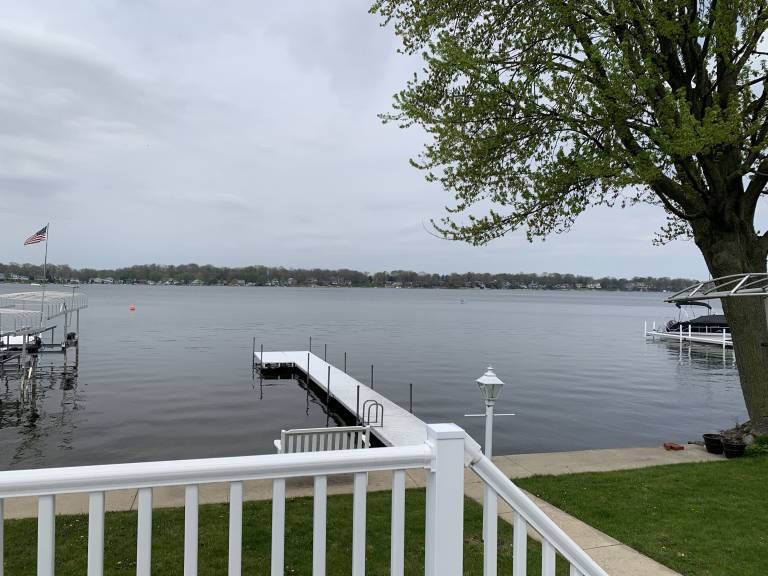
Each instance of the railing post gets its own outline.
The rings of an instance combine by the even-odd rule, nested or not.
[[[229,483],[229,544],[228,567],[228,576],[240,576],[242,568],[242,538],[243,494],[243,484],[240,480]]]
[[[4,512],[4,500],[0,497],[0,576],[3,576],[4,572]]]
[[[312,576],[325,576],[326,572],[326,540],[327,510],[327,476],[314,476],[313,524],[313,561]]]
[[[45,495],[38,497],[38,533],[37,566],[37,576],[53,576],[55,563],[55,495]]]
[[[459,427],[453,424],[436,424],[427,426],[427,443],[431,445],[433,452],[433,460],[427,475],[427,504],[425,560],[426,576],[461,576],[463,572],[463,520],[464,498],[464,450],[465,432]]]
[[[199,513],[199,489],[197,484],[193,484],[185,486],[185,517],[184,540],[184,576],[197,576],[198,572],[198,535],[199,529],[198,525]]]
[[[92,492],[89,496],[88,546],[88,563],[87,572],[88,576],[102,576],[104,563],[103,559],[104,553],[104,522],[105,496],[104,492]]]
[[[152,504],[153,496],[152,487],[147,488],[139,488],[137,497],[138,503],[137,534],[137,553],[136,576],[151,576],[151,552],[152,530]]]
[[[272,509],[272,536],[271,559],[271,576],[284,576],[284,570],[285,513],[285,479],[278,478],[273,480]]]
[[[405,513],[405,470],[393,470],[392,487],[391,522],[391,549],[390,572],[391,576],[404,576],[404,549]]]

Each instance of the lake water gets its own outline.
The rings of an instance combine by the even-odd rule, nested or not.
[[[644,341],[643,320],[665,321],[674,313],[661,294],[584,292],[188,287],[86,286],[90,307],[81,314],[80,376],[74,388],[53,380],[39,383],[34,405],[19,403],[18,382],[8,381],[0,393],[0,469],[24,468],[270,453],[281,428],[320,426],[326,423],[324,407],[292,380],[264,381],[253,378],[250,361],[253,337],[268,350],[306,349],[312,335],[314,352],[322,356],[327,344],[329,361],[340,366],[347,351],[349,373],[367,384],[374,363],[376,389],[407,408],[409,381],[414,384],[414,412],[426,422],[456,422],[480,440],[483,420],[462,415],[484,409],[474,381],[490,363],[507,385],[496,411],[518,414],[496,420],[494,446],[497,454],[650,445],[668,441],[684,442],[746,418],[732,353],[719,348]],[[27,287],[0,285],[0,292],[19,291]]]

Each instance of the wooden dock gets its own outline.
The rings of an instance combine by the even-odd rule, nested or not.
[[[371,424],[371,432],[386,446],[404,446],[424,443],[426,439],[426,424],[409,412],[368,386],[360,382],[316,355],[307,351],[276,351],[263,353],[256,351],[254,355],[254,365],[261,368],[278,370],[289,369],[308,379],[323,392],[328,393],[328,383],[330,375],[330,395],[332,400],[340,404],[353,416],[363,410],[363,405],[375,402],[381,406],[383,416],[381,426],[375,423]]]

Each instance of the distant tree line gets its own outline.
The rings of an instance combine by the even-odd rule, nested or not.
[[[82,283],[99,282],[137,284],[220,285],[287,286],[332,286],[365,287],[525,289],[578,289],[670,291],[679,290],[696,282],[692,279],[661,277],[641,277],[625,278],[603,277],[597,278],[581,275],[553,273],[469,273],[436,274],[399,270],[369,273],[346,269],[292,269],[280,267],[253,266],[232,268],[193,264],[175,265],[142,265],[113,269],[72,268],[67,265],[49,264],[47,268],[48,281],[65,283],[74,281]],[[25,281],[42,280],[43,266],[32,264],[0,263],[0,281]]]

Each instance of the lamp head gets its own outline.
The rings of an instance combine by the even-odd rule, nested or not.
[[[492,367],[489,366],[486,372],[479,378],[476,381],[486,403],[493,403],[500,398],[503,390],[504,384],[496,375],[493,371]]]

